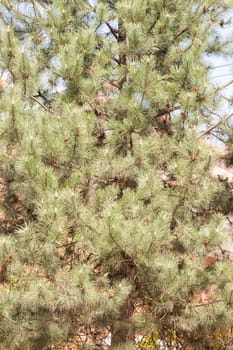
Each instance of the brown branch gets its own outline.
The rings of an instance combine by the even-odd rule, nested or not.
[[[147,30],[148,35],[154,27],[158,20],[158,18],[156,18],[156,19],[151,25],[148,31]]]
[[[25,331],[32,332],[36,334],[36,331],[35,330],[30,328],[23,325],[21,325],[17,322],[2,314],[1,313],[0,318],[3,318],[10,323],[18,327],[23,331]]]
[[[108,227],[109,235],[111,239],[120,250],[120,251],[124,251],[124,250],[117,240],[116,240],[111,231],[110,224],[110,219],[109,217],[108,223]]]
[[[227,101],[227,102],[232,103],[233,102],[233,98],[232,97],[230,98],[227,97],[222,94],[220,94],[220,97]]]
[[[19,11],[14,8],[11,9],[11,11],[15,13],[16,16],[18,16],[18,18],[33,21],[40,24],[44,24],[43,23],[40,17],[39,18],[36,14],[35,8],[33,3],[33,6],[36,17],[33,17]],[[27,22],[26,22],[27,24],[29,23]]]
[[[30,96],[30,99],[34,101],[40,105],[46,112],[53,113],[53,111],[49,108],[47,107],[35,97],[34,96]]]
[[[233,112],[231,113],[227,116],[222,119],[217,123],[209,128],[204,132],[200,135],[200,139],[201,138],[206,135],[207,135],[212,131],[217,128],[217,127],[223,123],[224,123],[228,120],[233,116]]]
[[[222,303],[225,301],[223,300],[217,300],[215,301],[209,301],[195,304],[191,305],[191,308],[195,308],[199,307],[206,306],[214,305],[218,303]]]
[[[170,225],[170,229],[172,232],[175,228],[178,222],[176,218],[176,214],[179,208],[184,205],[185,197],[185,195],[183,195],[179,200],[172,212],[171,222]]]
[[[216,18],[217,18],[223,14],[224,14],[226,10],[225,11],[225,7],[224,9],[220,11],[220,12],[215,14],[215,15],[210,18],[211,22],[214,22]]]
[[[119,86],[116,82],[115,84],[112,80],[106,80],[106,83],[112,85],[112,86],[117,88],[119,91]],[[118,60],[118,62],[119,62],[119,61]]]
[[[206,107],[207,112],[208,112],[220,118],[221,118],[223,117],[219,114],[215,112],[210,110],[207,108]]]
[[[154,236],[149,246],[145,255],[147,257],[152,248],[153,245],[155,241],[155,237]]]
[[[115,37],[116,40],[118,40],[118,34],[117,36],[118,31],[113,28],[108,22],[105,22],[105,23],[114,37]]]
[[[35,15],[35,17],[39,18],[40,19],[41,19],[41,15],[37,7],[35,0],[33,0],[32,3]]]
[[[108,114],[105,112],[96,108],[96,106],[93,106],[92,103],[91,103],[87,101],[87,103],[91,108],[94,112],[96,114],[97,112],[98,116],[103,115],[107,117],[108,118],[110,118],[109,114]]]
[[[114,56],[114,61],[119,65],[120,65],[120,61],[115,57]]]
[[[229,86],[233,84],[233,79],[231,80],[230,81],[226,83],[221,86],[217,86],[213,91],[211,91],[207,94],[206,95],[206,96],[210,96],[213,95],[214,92],[215,94],[221,91],[222,90],[223,90]],[[223,97],[222,94],[221,97]]]
[[[85,222],[85,219],[84,221],[80,215],[78,215],[78,217],[84,226],[85,226],[90,230],[99,236],[101,235],[100,232],[99,232],[93,227],[89,224]]]
[[[188,31],[189,28],[187,27],[184,28],[174,37],[174,41],[176,39],[184,33]]]
[[[228,82],[224,84],[223,85],[216,88],[215,91],[216,92],[220,91],[233,84],[233,79]]]

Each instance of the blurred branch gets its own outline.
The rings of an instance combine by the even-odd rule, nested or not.
[[[30,96],[30,99],[34,101],[40,105],[45,111],[50,113],[54,113],[52,109],[48,107],[47,107],[35,97],[34,96]]]
[[[220,121],[209,128],[204,132],[202,133],[200,137],[202,137],[209,134],[211,131],[215,129],[219,126],[227,121],[233,116],[233,112],[231,113],[227,116],[220,120]]]
[[[226,83],[221,86],[219,86],[215,89],[215,93],[216,92],[220,91],[233,84],[233,79],[231,80],[230,81]]]

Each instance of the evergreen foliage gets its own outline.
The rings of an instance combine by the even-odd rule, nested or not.
[[[203,55],[232,53],[227,42],[218,42],[217,33],[225,24],[222,15],[232,7],[232,0],[182,1],[151,0],[47,1],[10,2],[1,0],[0,66],[2,73],[0,103],[1,160],[0,205],[1,232],[0,242],[0,349],[54,349],[63,341],[73,340],[78,347],[107,348],[106,340],[111,334],[111,347],[130,348],[137,343],[140,335],[160,337],[172,349],[175,343],[183,349],[214,349],[210,335],[232,326],[232,265],[221,247],[223,236],[222,223],[226,215],[232,211],[232,184],[212,179],[209,172],[215,157],[200,142],[200,128],[211,123],[212,113],[221,103],[221,89],[211,85]]]

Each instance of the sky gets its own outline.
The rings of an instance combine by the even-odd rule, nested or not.
[[[212,67],[209,72],[210,82],[216,86],[221,86],[226,83],[233,79],[233,58],[229,56],[213,55],[205,56],[204,60],[208,66]],[[219,25],[216,29],[216,34],[219,40],[224,42],[227,40],[232,40],[233,36],[233,8],[223,17],[223,21],[232,23],[230,25],[222,26]],[[224,90],[224,96],[229,97],[233,97],[233,85],[231,85]],[[228,104],[223,102],[222,110],[227,112],[233,109]],[[232,45],[232,52],[233,50],[233,43]]]

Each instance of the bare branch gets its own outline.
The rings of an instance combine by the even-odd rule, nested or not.
[[[199,136],[202,137],[209,134],[212,131],[222,124],[229,120],[233,115],[233,112],[231,113],[227,116],[222,119],[217,123],[209,128],[204,132]]]
[[[233,84],[233,79],[231,80],[230,81],[226,83],[221,86],[219,86],[215,89],[215,93],[216,92],[220,91]]]
[[[188,27],[186,27],[182,29],[174,38],[175,39],[176,39],[184,33],[188,31]]]
[[[113,28],[108,22],[105,22],[105,23],[109,29],[112,35],[118,40],[118,31]]]
[[[35,97],[34,96],[30,96],[30,99],[38,103],[45,111],[50,113],[54,113],[53,110],[50,110],[52,109],[47,107]]]

